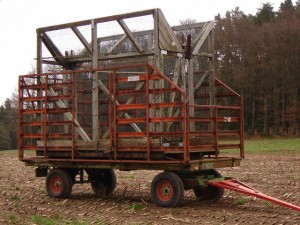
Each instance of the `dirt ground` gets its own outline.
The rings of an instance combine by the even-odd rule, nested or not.
[[[48,197],[45,190],[45,178],[35,178],[34,167],[25,167],[23,163],[18,161],[16,152],[0,152],[0,224],[52,224],[76,224],[215,224],[300,224],[300,213],[296,211],[269,203],[263,200],[233,192],[226,191],[224,196],[218,203],[206,202],[198,202],[191,191],[186,191],[184,200],[180,207],[171,209],[156,207],[150,199],[150,187],[151,181],[158,171],[133,171],[129,172],[117,171],[117,187],[111,199],[103,199],[95,198],[89,184],[74,185],[71,199],[53,199]],[[247,159],[244,160],[241,167],[218,170],[225,176],[231,176],[265,193],[300,206],[300,153],[280,151],[273,154],[258,154],[247,155]]]

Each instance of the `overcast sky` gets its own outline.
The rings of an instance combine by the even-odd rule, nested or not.
[[[0,105],[4,102],[6,98],[10,98],[12,94],[17,88],[17,81],[18,75],[27,74],[35,67],[36,47],[36,28],[64,23],[89,19],[154,8],[161,8],[170,25],[178,25],[180,20],[190,19],[194,19],[198,22],[213,20],[215,15],[219,13],[224,16],[226,11],[229,11],[238,6],[246,14],[255,14],[262,4],[269,2],[273,4],[274,10],[278,10],[279,4],[285,0],[213,0],[206,1],[194,0],[103,0],[52,0],[48,1],[44,0],[0,0],[0,64],[1,68],[0,73]]]

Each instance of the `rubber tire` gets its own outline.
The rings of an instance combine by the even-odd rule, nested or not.
[[[172,172],[163,172],[155,176],[151,184],[151,191],[150,189],[152,201],[158,206],[162,207],[171,208],[178,206],[181,202],[183,198],[184,192],[184,188],[183,183],[179,176],[176,174]],[[168,191],[169,193],[165,192]]]
[[[55,198],[69,198],[72,192],[73,182],[70,174],[68,171],[61,169],[56,168],[52,170],[51,169],[46,178],[46,189],[49,196]]]
[[[196,188],[193,189],[194,193],[197,198],[198,201],[209,201],[216,202],[220,200],[223,197],[224,193],[224,189],[222,188],[217,187],[208,185],[210,186],[200,186]],[[214,176],[217,178],[221,178],[222,176],[219,172],[213,169],[208,173],[215,175]]]
[[[91,185],[92,190],[93,190],[97,197],[110,197],[113,193],[116,187],[116,177],[115,173],[113,169],[89,169],[85,171],[88,173],[88,178]]]

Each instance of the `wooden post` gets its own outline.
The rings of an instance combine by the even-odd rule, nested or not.
[[[210,72],[209,79],[209,83],[210,101],[210,105],[214,105],[216,104],[215,93],[215,79],[216,67],[215,69],[216,62],[216,58],[214,50],[214,29],[212,29],[208,37],[208,50],[210,54],[211,52],[212,57],[208,60],[210,60],[209,68]]]
[[[99,137],[99,117],[98,119],[99,114],[99,110],[98,106],[99,102],[99,97],[98,92],[99,94],[98,77],[98,73],[94,71],[93,75],[93,79],[92,98],[92,113],[93,133],[93,141],[96,141]],[[93,19],[91,22],[92,47],[92,67],[93,69],[98,68],[98,56],[97,27],[97,23],[96,25]]]
[[[188,60],[187,76],[188,90],[188,95],[189,104],[192,105],[194,104],[194,78],[193,63],[193,59],[189,59],[191,60]],[[194,117],[194,109],[195,108],[191,107],[189,109],[189,116]],[[194,131],[195,129],[195,124],[196,123],[192,122],[190,124],[190,131]]]

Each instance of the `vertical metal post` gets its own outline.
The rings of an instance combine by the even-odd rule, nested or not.
[[[117,98],[116,93],[117,83],[116,85],[117,80],[116,73],[116,69],[114,69],[113,74],[113,88],[112,86],[113,92],[113,127],[114,135],[113,139],[114,145],[113,144],[114,154],[114,160],[117,160],[117,152],[118,148],[117,143],[118,145],[117,138]]]
[[[245,155],[244,154],[244,112],[243,108],[244,110],[243,103],[243,98],[244,97],[240,96],[240,108],[241,106],[240,111],[240,155],[243,159]]]
[[[48,100],[47,96],[48,94],[48,83],[49,75],[45,75],[45,88],[44,92],[45,90],[44,102],[45,106],[44,110],[43,127],[43,131],[44,147],[44,158],[46,158],[47,143],[46,139],[47,141],[47,110],[48,106],[47,108]]]
[[[113,122],[113,115],[111,115],[115,112],[112,109],[112,107],[114,107],[112,95],[112,81],[115,71],[114,69],[114,72],[110,73],[109,74],[108,83],[109,91],[108,95],[109,109],[109,127],[109,131],[110,145],[109,145],[111,149],[113,149],[113,145],[114,129],[112,122]]]
[[[98,116],[99,112],[98,103],[99,105],[99,94],[98,96],[99,91],[98,78],[98,74],[95,70],[95,72],[93,72],[93,79],[92,98],[92,113],[93,133],[93,141],[97,141],[99,137],[99,120]],[[94,23],[94,20],[91,21],[92,43],[92,68],[94,69],[98,68],[98,55],[97,28],[97,24]]]
[[[76,98],[76,75],[75,73],[71,73],[70,76],[71,76],[70,81],[72,82],[71,86],[72,90],[71,89],[72,101],[72,127],[71,125],[72,133],[72,159],[75,159],[75,143],[76,139],[75,124],[75,119],[77,119],[76,112],[77,105]]]
[[[218,125],[218,108],[216,107],[211,107],[212,110],[215,110],[214,118],[215,120],[215,126],[214,124],[215,128],[215,156],[218,157],[219,153],[219,138],[218,134],[219,136]]]
[[[150,70],[149,66],[147,63],[146,70],[146,103],[146,129],[147,141],[146,139],[147,147],[147,160],[149,161],[151,160],[150,153],[151,144],[150,135],[150,130],[149,122],[150,124],[149,111],[149,90]]]
[[[189,140],[190,136],[189,127],[190,122],[189,115],[189,106],[187,105],[186,98],[187,100],[186,92],[184,92],[183,97],[183,102],[182,100],[183,108],[182,106],[183,114],[183,138],[184,156],[184,161],[187,162],[190,160],[189,147]]]
[[[23,87],[21,90],[21,79],[24,79],[20,77],[19,76],[18,83],[18,135],[19,139],[18,144],[18,154],[19,160],[24,157],[24,151],[23,149],[24,141],[22,137],[23,131],[23,125],[22,127],[23,121],[23,114],[22,116],[23,106]]]

